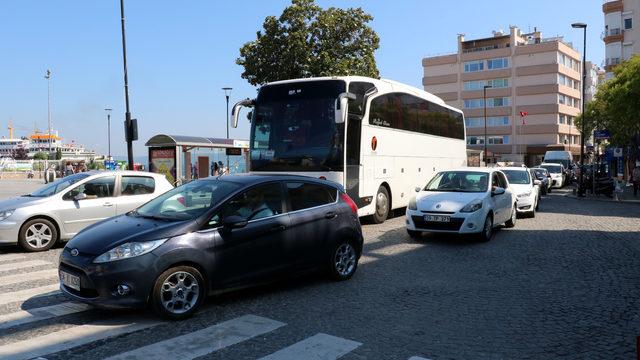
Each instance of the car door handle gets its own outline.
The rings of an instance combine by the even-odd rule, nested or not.
[[[107,202],[102,205],[105,207],[112,207],[113,205],[113,203]]]
[[[276,225],[271,228],[272,233],[273,232],[283,231],[287,228],[286,227],[285,225]]]
[[[334,212],[328,212],[325,214],[325,218],[328,219],[333,219],[337,217],[337,214]]]

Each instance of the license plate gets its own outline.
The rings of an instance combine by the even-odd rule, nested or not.
[[[60,274],[60,280],[62,284],[71,288],[75,290],[80,291],[80,277],[73,275],[63,271],[60,271],[59,276]]]
[[[435,215],[425,215],[424,218],[425,221],[430,222],[450,222],[450,218],[449,216]]]

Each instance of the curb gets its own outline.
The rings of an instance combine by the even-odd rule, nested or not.
[[[581,198],[576,196],[572,194],[565,194],[564,197],[584,201],[595,201],[606,202],[619,203],[636,204],[640,204],[640,200],[617,200],[614,198],[606,198],[608,199],[602,198]]]

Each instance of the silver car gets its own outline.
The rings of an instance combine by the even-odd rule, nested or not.
[[[163,193],[173,188],[163,175],[148,172],[128,171],[109,172],[103,171],[90,171],[67,176],[49,184],[30,194],[0,202],[0,243],[19,243],[26,251],[42,251],[47,250],[60,240],[68,240],[85,227],[107,218],[128,212],[136,208]]]

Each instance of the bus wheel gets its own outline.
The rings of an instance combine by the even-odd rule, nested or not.
[[[378,224],[382,223],[387,219],[389,212],[390,204],[389,199],[389,195],[387,190],[384,186],[380,186],[377,193],[375,200],[376,200],[375,205],[375,212],[372,217],[374,223]]]

